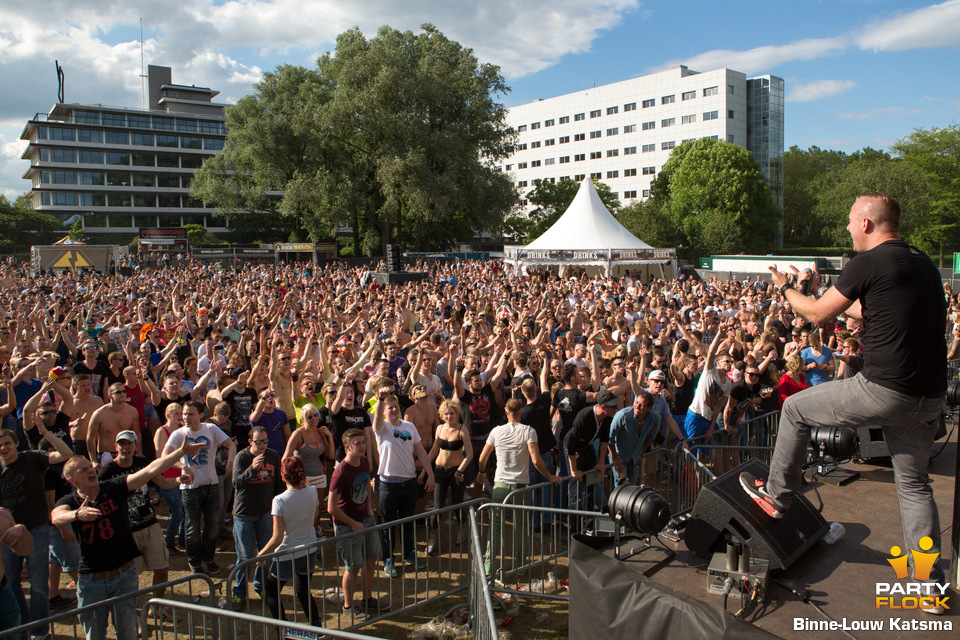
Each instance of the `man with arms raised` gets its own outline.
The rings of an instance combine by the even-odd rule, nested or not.
[[[921,547],[930,554],[940,553],[940,522],[927,471],[929,454],[944,401],[946,386],[945,304],[939,273],[927,256],[907,244],[900,236],[900,204],[883,192],[860,195],[851,208],[847,229],[859,254],[848,263],[834,285],[819,299],[805,297],[788,282],[787,275],[771,266],[772,278],[798,314],[817,324],[831,321],[842,313],[865,320],[863,370],[854,377],[821,384],[787,398],[784,403],[768,481],[743,473],[740,478],[743,487],[769,516],[781,518],[801,485],[802,469],[812,427],[881,425],[891,454],[899,497],[906,549],[920,549],[919,539],[926,536],[934,542],[932,548]],[[944,582],[944,573],[938,561],[928,577],[932,582]],[[927,607],[929,613],[943,613],[943,607]],[[810,289],[816,291],[820,283],[813,281]]]

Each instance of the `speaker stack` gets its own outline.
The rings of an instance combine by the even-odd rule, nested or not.
[[[724,551],[728,533],[750,548],[754,557],[768,560],[770,570],[785,569],[794,563],[829,530],[829,525],[806,498],[798,493],[782,519],[776,519],[767,515],[742,488],[739,481],[740,473],[746,471],[759,478],[767,479],[769,471],[759,460],[752,459],[705,485],[699,494],[684,531],[684,540],[689,550],[697,555],[710,558],[714,552]]]
[[[387,263],[388,271],[395,273],[403,270],[402,266],[403,256],[402,249],[399,244],[387,244]]]

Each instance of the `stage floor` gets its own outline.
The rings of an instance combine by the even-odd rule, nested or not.
[[[875,608],[876,583],[895,583],[894,569],[887,563],[892,545],[903,546],[899,506],[891,468],[882,464],[847,464],[842,467],[861,472],[860,478],[845,486],[818,483],[817,487],[824,502],[823,514],[828,522],[841,522],[846,529],[845,536],[832,546],[820,541],[789,569],[772,574],[775,579],[800,591],[807,588],[812,600],[837,622],[846,619],[849,627],[855,621],[883,622],[882,631],[849,630],[852,636],[861,640],[883,638],[928,639],[960,636],[960,596],[948,590],[950,610],[942,617],[908,610],[896,611]],[[772,584],[767,587],[770,598],[766,607],[755,607],[748,617],[756,626],[783,638],[812,639],[851,638],[840,630],[817,631],[795,630],[795,619],[817,623],[827,620],[814,607],[800,602],[787,590]],[[941,453],[933,460],[931,468],[935,498],[939,508],[943,542],[942,561],[949,580],[957,438],[955,430]],[[720,606],[723,598],[706,591],[708,561],[691,554],[681,545],[678,557],[654,575],[654,580],[701,601]],[[955,631],[901,630],[891,627],[891,618],[926,622],[951,621]],[[726,607],[734,614],[740,607],[740,594],[732,593]],[[820,504],[809,486],[804,493],[815,506]],[[934,444],[933,454],[941,448],[942,441]]]

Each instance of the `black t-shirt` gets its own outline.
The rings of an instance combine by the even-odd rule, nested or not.
[[[16,460],[0,473],[0,505],[12,513],[14,520],[29,529],[49,523],[49,515],[45,498],[43,477],[45,472],[49,467],[48,453],[44,451],[20,451]]]
[[[864,363],[862,373],[871,382],[908,395],[921,396],[945,392],[947,378],[945,328],[946,307],[939,273],[927,256],[913,250],[902,239],[886,242],[855,257],[847,264],[836,283],[836,290],[849,299],[861,301],[864,326],[862,338]]]
[[[568,455],[576,454],[592,446],[593,440],[598,438],[601,443],[609,443],[609,430],[613,419],[604,415],[599,419],[593,405],[582,409],[574,419],[572,427],[563,440]]]
[[[117,569],[128,562],[141,555],[130,529],[128,520],[127,497],[129,493],[125,477],[100,482],[98,495],[91,506],[98,508],[101,514],[96,520],[90,522],[82,521],[71,524],[80,545],[81,560],[79,569],[80,573],[91,573]],[[77,510],[84,503],[77,493],[72,493],[57,502],[57,506],[65,506],[71,510]]]
[[[369,415],[365,409],[361,408],[353,408],[341,407],[339,411],[335,414],[331,414],[330,418],[332,423],[332,431],[335,447],[335,458],[338,463],[345,458],[345,450],[342,439],[345,432],[351,428],[356,428],[362,430],[372,425]]]
[[[734,402],[733,416],[734,420],[746,406],[747,407],[754,399],[760,395],[761,389],[761,384],[758,384],[751,388],[745,384],[738,384],[730,391],[730,397]],[[749,416],[744,415],[741,421]],[[732,427],[737,425],[728,425]]]
[[[74,365],[74,375],[81,374],[89,374],[91,377],[91,394],[102,398],[103,394],[103,387],[104,381],[109,373],[109,366],[107,362],[103,360],[99,356],[93,367],[88,367],[82,359]]]
[[[485,439],[495,425],[501,424],[497,417],[497,406],[494,392],[488,383],[477,394],[466,388],[464,394],[460,397],[461,407],[464,417],[464,424],[469,430],[473,440]]]
[[[542,393],[537,398],[525,405],[522,409],[520,422],[533,428],[537,434],[539,451],[542,455],[557,446],[551,425],[550,417],[551,409],[551,399],[549,393]]]
[[[45,491],[54,491],[54,503],[73,492],[73,488],[62,475],[63,463],[49,466],[44,474],[44,487]]]
[[[586,393],[579,389],[564,389],[559,390],[554,396],[553,401],[553,406],[557,408],[561,421],[561,427],[559,435],[560,441],[563,442],[567,434],[573,426],[573,422],[578,413],[587,405]]]
[[[131,532],[135,532],[146,528],[157,522],[155,513],[147,495],[147,484],[136,491],[128,493],[127,498],[128,515]],[[121,467],[115,459],[103,467],[97,477],[102,481],[117,478],[125,478],[128,474],[137,472],[149,465],[150,461],[144,456],[134,455],[132,465],[128,467]]]
[[[270,513],[273,497],[283,491],[285,487],[280,474],[281,459],[278,453],[268,448],[264,454],[264,466],[255,470],[251,465],[255,457],[248,446],[238,451],[234,460],[233,483],[236,492],[234,500],[233,514],[239,516],[258,516]]]
[[[121,366],[120,373],[116,375],[113,374],[112,369],[109,368],[109,366],[102,385],[109,389],[110,386],[115,383],[123,383],[125,386],[125,379],[122,373],[123,369],[126,365],[126,361],[124,361],[124,365]]]
[[[62,412],[58,412],[55,419],[54,425],[46,429],[50,433],[58,437],[66,443],[71,443],[69,427],[69,417]],[[38,429],[35,427],[26,431],[28,437],[30,441],[32,449],[39,449],[39,443],[42,438]]]
[[[178,398],[172,400],[165,397],[161,391],[161,397],[160,401],[156,406],[156,410],[161,423],[166,423],[166,410],[169,405],[177,403],[182,405],[187,401],[191,399],[190,393],[182,391]]]
[[[234,391],[223,398],[230,405],[231,411],[231,419],[233,423],[233,434],[237,439],[238,444],[242,446],[248,441],[251,425],[250,420],[250,416],[257,401],[257,395],[254,389],[248,387],[240,391]]]

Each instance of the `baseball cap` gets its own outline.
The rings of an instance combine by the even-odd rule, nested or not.
[[[603,389],[596,396],[596,404],[608,407],[615,407],[619,405],[620,401],[618,397],[609,390]]]
[[[119,433],[116,437],[116,441],[126,440],[134,443],[138,442],[138,438],[135,432],[131,430],[124,430]]]
[[[663,371],[658,369],[651,371],[648,375],[648,380],[665,380],[666,377]]]
[[[741,372],[735,368],[730,370],[727,374],[727,376],[731,381],[736,382],[740,382],[743,378]]]

